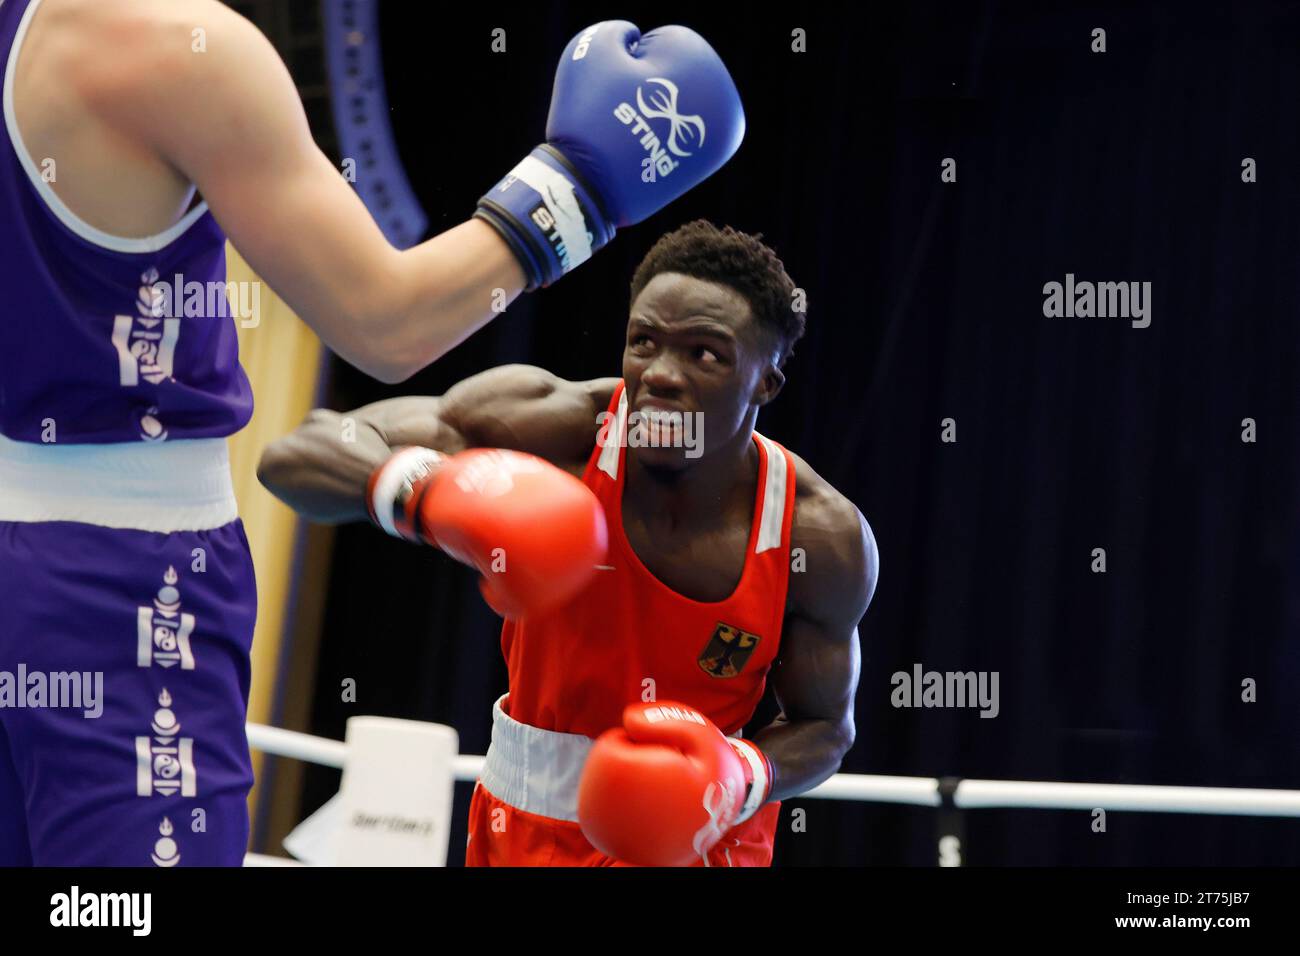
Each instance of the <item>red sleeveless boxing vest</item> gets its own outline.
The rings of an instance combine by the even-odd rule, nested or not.
[[[627,539],[622,520],[628,405],[621,382],[610,399],[610,427],[603,429],[582,476],[604,507],[610,534],[608,564],[576,598],[551,613],[504,623],[501,642],[508,668],[510,693],[506,708],[512,719],[546,730],[595,736],[621,723],[624,706],[642,700],[648,678],[654,681],[655,699],[680,701],[700,709],[728,735],[735,735],[752,716],[779,648],[790,568],[790,537],[795,498],[795,466],[792,456],[776,442],[754,433],[761,465],[744,570],[736,590],[724,601],[699,602],[673,591],[642,565]]]

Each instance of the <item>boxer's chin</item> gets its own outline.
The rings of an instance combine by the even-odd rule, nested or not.
[[[687,449],[679,447],[660,447],[648,446],[628,449],[628,454],[634,456],[637,463],[648,471],[666,474],[683,471],[694,461],[686,456]]]

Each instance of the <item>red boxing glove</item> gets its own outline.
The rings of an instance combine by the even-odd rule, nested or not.
[[[684,866],[706,857],[709,850],[737,823],[747,818],[765,801],[771,786],[770,763],[752,743],[727,739],[712,721],[695,709],[672,701],[628,705],[623,714],[623,728],[609,729],[597,739],[583,769],[578,796],[578,819],[586,839],[604,854],[629,863],[648,866]]]
[[[371,477],[371,509],[379,524],[394,533],[431,544],[482,573],[480,588],[491,607],[505,617],[517,617],[551,609],[571,599],[588,583],[606,554],[608,538],[604,512],[594,493],[576,478],[536,456],[500,449],[473,449],[430,463],[428,449],[403,449]]]

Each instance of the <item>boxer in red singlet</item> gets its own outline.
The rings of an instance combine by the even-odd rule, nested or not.
[[[783,366],[805,323],[793,306],[795,287],[777,256],[756,237],[699,221],[662,237],[634,274],[622,377],[572,383],[526,365],[495,368],[463,381],[442,396],[398,398],[346,413],[357,422],[356,441],[343,443],[338,414],[318,409],[297,431],[267,448],[259,474],[275,494],[314,520],[336,522],[370,517],[391,533],[438,546],[483,572],[483,594],[507,619],[501,635],[510,689],[494,706],[493,739],[471,804],[467,861],[470,865],[612,865],[622,862],[769,865],[780,800],[809,789],[834,774],[854,739],[853,701],[859,672],[858,625],[874,593],[879,560],[871,530],[857,508],[793,453],[753,430],[759,409],[775,398],[784,383]],[[771,679],[783,713],[749,740],[738,739]]]

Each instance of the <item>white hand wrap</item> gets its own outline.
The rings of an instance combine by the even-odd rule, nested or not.
[[[767,760],[754,745],[742,739],[728,737],[728,742],[751,770],[753,781],[735,824],[743,822],[752,816],[766,801],[772,782],[769,775]]]
[[[373,480],[369,507],[375,521],[387,534],[409,540],[418,540],[405,511],[413,486],[446,458],[441,452],[426,448],[411,446],[400,449],[380,467]]]

